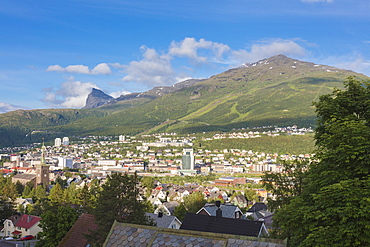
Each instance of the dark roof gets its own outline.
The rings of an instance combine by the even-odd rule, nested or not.
[[[248,236],[259,237],[262,231],[260,230],[264,227],[262,221],[254,221],[239,219],[235,219],[220,217],[211,216],[187,213],[180,228],[181,229],[199,231],[218,233],[230,234]]]
[[[148,247],[171,246],[193,247],[198,246],[207,246],[220,247],[224,246],[241,247],[282,247],[286,246],[286,242],[284,240],[280,240],[242,236],[204,232],[186,230],[165,228],[151,226],[137,225],[125,223],[119,223],[115,221],[107,237],[103,246],[105,247],[122,246],[140,247],[144,246]]]
[[[257,212],[262,210],[265,211],[268,209],[267,205],[265,203],[257,202],[251,207],[251,208],[246,211],[249,212]]]
[[[90,214],[82,214],[77,220],[64,237],[58,245],[58,247],[68,247],[72,246],[77,247],[85,247],[88,243],[88,241],[84,238],[84,234],[88,234],[88,231],[97,229],[97,226],[94,221],[94,216]]]

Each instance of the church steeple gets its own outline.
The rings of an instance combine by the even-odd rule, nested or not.
[[[41,160],[41,164],[36,166],[36,185],[44,185],[46,188],[49,184],[49,166],[46,164],[45,153],[46,148],[44,144],[44,138],[43,140],[42,149]]]
[[[46,165],[45,152],[46,146],[45,148],[44,142],[44,138],[42,138],[43,140],[42,148],[41,161],[41,165]]]

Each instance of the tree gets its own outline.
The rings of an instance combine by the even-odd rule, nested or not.
[[[77,197],[78,203],[81,207],[81,212],[86,213],[90,213],[92,209],[94,206],[93,196],[91,194],[89,190],[89,187],[85,184],[83,188],[80,191],[79,189],[79,193]]]
[[[301,194],[303,190],[304,183],[306,179],[309,162],[306,160],[297,160],[293,161],[285,161],[281,163],[282,168],[282,172],[265,172],[262,177],[262,181],[267,191],[269,191],[275,196],[274,200],[268,199],[269,210],[273,211],[281,207],[290,203],[290,200]],[[250,196],[250,192],[248,195]],[[253,194],[256,195],[256,193]]]
[[[58,204],[62,203],[64,198],[64,192],[60,184],[58,183],[56,183],[52,188],[48,197],[51,203]]]
[[[205,198],[203,193],[199,191],[196,191],[184,198],[184,205],[187,210],[187,212],[191,213],[195,213],[201,209],[205,204],[207,202]]]
[[[145,214],[148,205],[139,201],[139,190],[138,186],[140,181],[136,173],[133,175],[115,173],[107,177],[106,183],[102,186],[102,190],[97,199],[96,208],[92,211],[95,217],[95,221],[98,226],[98,229],[90,232],[88,238],[93,244],[98,245],[103,243],[114,221],[146,225],[152,223]]]
[[[36,188],[35,192],[35,196],[37,199],[38,200],[42,200],[46,198],[47,198],[46,189],[44,186],[40,185],[39,184]]]
[[[331,94],[321,96],[318,103],[314,103],[318,117],[315,137],[317,149],[316,156],[316,161],[309,165],[308,170],[305,174],[306,180],[303,184],[301,193],[292,197],[288,202],[276,211],[274,218],[279,224],[276,230],[282,238],[287,238],[290,246],[370,246],[370,210],[369,206],[370,188],[370,83],[357,80],[351,76],[344,83],[344,90],[335,89]]]
[[[40,227],[42,228],[42,232],[39,233],[40,239],[36,244],[36,246],[49,247],[53,247],[57,246],[62,239],[76,221],[79,215],[77,211],[70,206],[66,204],[65,205],[59,204],[53,204],[48,206],[44,213],[41,216]]]
[[[18,195],[22,195],[23,191],[25,187],[19,180],[15,183],[15,187]]]
[[[3,222],[9,217],[15,214],[16,213],[14,209],[14,204],[12,200],[9,200],[9,198],[4,196],[4,195],[0,193],[0,225],[3,225]]]
[[[68,203],[77,204],[78,202],[78,198],[79,190],[81,190],[77,188],[76,183],[73,182],[65,189],[64,194],[64,202]]]
[[[181,221],[183,221],[187,212],[187,208],[186,210],[184,203],[182,202],[177,206],[175,207],[174,212],[174,216],[175,216]]]
[[[181,203],[175,208],[174,215],[181,220],[183,220],[187,212],[188,213],[195,213],[201,209],[205,204],[207,201],[204,197],[203,193],[199,191],[197,191],[185,197],[184,198],[184,202]]]

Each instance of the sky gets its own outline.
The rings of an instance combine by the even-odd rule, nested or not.
[[[21,109],[72,108],[77,109],[85,105],[87,96],[94,87],[114,97],[130,93],[145,91],[157,86],[169,86],[190,78],[207,78],[232,68],[280,54],[296,59],[348,69],[370,76],[370,0],[207,0],[145,0],[137,1],[115,0],[20,0],[14,1],[0,0],[0,113]]]

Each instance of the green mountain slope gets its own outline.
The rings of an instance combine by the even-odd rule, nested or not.
[[[320,95],[331,92],[334,87],[341,88],[345,79],[349,76],[355,76],[361,79],[368,80],[369,78],[361,74],[324,65],[317,65],[288,58],[282,55],[278,55],[240,68],[232,69],[203,81],[190,85],[156,98],[142,98],[119,101],[114,104],[108,104],[98,108],[77,110],[65,109],[18,111],[7,113],[0,115],[0,147],[7,143],[16,143],[20,141],[22,136],[31,131],[48,131],[49,138],[53,138],[53,132],[59,135],[112,135],[163,132],[195,132],[219,130],[226,131],[236,128],[269,125],[286,125],[297,124],[301,126],[313,126],[315,122],[315,113],[311,103],[317,100]],[[20,134],[14,139],[11,134],[16,128]]]

